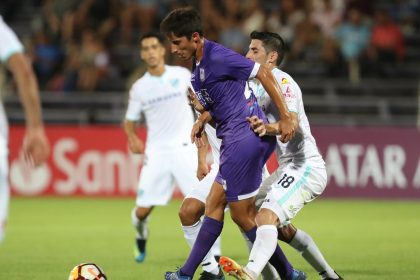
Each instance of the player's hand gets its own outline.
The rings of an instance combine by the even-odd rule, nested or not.
[[[46,161],[50,154],[50,147],[48,139],[43,128],[38,128],[34,129],[27,129],[23,143],[23,147],[22,148],[25,160],[29,165],[36,167],[40,165]]]
[[[256,134],[260,137],[265,136],[267,131],[264,122],[256,116],[252,116],[252,117],[249,118],[249,116],[247,119],[250,124],[251,127]]]
[[[199,101],[193,90],[192,91],[191,87],[188,87],[188,93],[187,95],[189,100],[189,104],[198,112],[201,113],[205,111],[205,109],[204,107]]]
[[[286,143],[291,140],[294,136],[296,131],[295,130],[292,118],[287,118],[289,119],[280,120],[278,123],[278,129],[280,133],[280,134],[279,138],[281,142]]]
[[[202,181],[201,180],[209,173],[209,168],[206,162],[202,162],[204,163],[199,163],[198,165],[197,172],[197,176],[198,180]]]
[[[191,136],[191,142],[196,144],[197,148],[200,148],[205,145],[204,140],[203,142],[202,136],[204,129],[204,123],[198,119],[197,120],[192,127]]]
[[[144,149],[145,149],[143,142],[136,136],[132,136],[128,138],[128,145],[131,152],[135,154],[140,154],[144,153]]]

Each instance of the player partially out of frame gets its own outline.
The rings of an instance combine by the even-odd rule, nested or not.
[[[295,248],[320,275],[322,279],[342,279],[331,267],[326,261],[310,235],[292,225],[291,221],[305,204],[313,200],[321,194],[326,187],[327,179],[325,164],[317,148],[315,140],[311,133],[309,123],[305,113],[301,90],[292,77],[278,68],[284,55],[284,43],[279,35],[271,32],[259,32],[255,31],[250,34],[251,40],[247,58],[268,66],[280,85],[293,120],[299,124],[299,128],[294,137],[287,144],[277,141],[276,152],[279,168],[263,183],[258,196],[262,198],[258,204],[261,208],[256,218],[258,224],[257,237],[252,249],[247,266],[243,268],[230,258],[221,257],[220,261],[225,270],[230,273],[238,279],[249,280],[257,279],[275,248],[278,238]],[[255,132],[262,136],[266,134],[276,134],[276,129],[271,125],[279,120],[270,98],[258,81],[253,80],[250,85],[271,124],[265,124],[259,119],[253,116],[250,120],[251,125]]]
[[[26,161],[32,166],[38,166],[44,162],[48,158],[50,151],[49,143],[44,131],[37,80],[30,64],[25,56],[23,46],[13,31],[3,20],[0,15],[0,60],[12,74],[16,82],[22,105],[25,111],[26,129],[22,148]],[[8,182],[8,128],[6,116],[2,104],[0,102],[0,242],[4,238],[6,222],[8,215],[8,207],[10,196],[10,192]]]
[[[186,68],[166,65],[164,59],[165,53],[164,38],[160,33],[151,32],[143,35],[140,40],[140,57],[146,64],[147,72],[133,84],[130,91],[128,106],[124,123],[124,128],[128,141],[129,149],[134,153],[144,154],[144,162],[140,176],[136,204],[132,212],[132,221],[137,233],[135,251],[135,261],[143,262],[146,255],[146,243],[148,236],[148,218],[154,207],[160,205],[166,205],[172,196],[174,188],[175,181],[184,195],[190,193],[193,186],[197,185],[198,181],[196,177],[197,161],[197,149],[189,140],[190,129],[194,122],[193,112],[189,105],[186,93],[190,82],[190,73]],[[147,139],[145,145],[136,133],[136,126],[143,112],[147,129]]]
[[[217,124],[216,128],[217,136],[222,139],[219,173],[211,189],[207,199],[204,219],[196,240],[187,260],[181,268],[175,272],[166,272],[165,279],[171,280],[182,279],[191,280],[198,266],[222,231],[225,205],[229,205],[231,217],[247,236],[251,242],[255,240],[256,227],[254,218],[256,213],[254,203],[262,177],[262,168],[275,146],[275,139],[268,137],[259,138],[250,130],[246,118],[255,115],[263,119],[264,115],[257,104],[249,106],[245,97],[246,81],[256,76],[267,90],[281,116],[281,122],[276,124],[277,129],[281,134],[282,141],[287,142],[293,137],[295,129],[283,97],[280,93],[280,88],[269,70],[218,44],[207,40],[203,36],[201,21],[198,12],[190,8],[182,8],[172,11],[161,23],[161,29],[167,36],[171,43],[171,51],[182,59],[187,60],[193,59],[193,72],[191,78],[191,82],[200,102],[207,110],[198,119],[193,127],[191,134],[191,140],[201,146],[201,134],[206,123],[212,118]],[[305,279],[305,274],[294,269],[278,246],[270,261],[278,270],[281,276],[286,279]]]

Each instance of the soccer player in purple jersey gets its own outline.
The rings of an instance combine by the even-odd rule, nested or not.
[[[261,83],[270,96],[277,108],[281,121],[277,123],[276,129],[282,141],[286,142],[293,138],[295,129],[280,89],[270,70],[216,43],[206,40],[203,36],[200,15],[192,8],[180,8],[171,12],[161,23],[161,29],[167,36],[171,43],[171,52],[177,54],[181,59],[188,60],[193,59],[193,70],[191,81],[195,91],[201,103],[207,111],[200,116],[193,127],[191,134],[192,141],[201,146],[201,135],[205,124],[212,119],[215,120],[217,136],[222,139],[220,165],[219,173],[212,187],[206,202],[205,218],[193,248],[185,264],[177,272],[166,272],[165,279],[172,280],[180,279],[187,280],[192,279],[199,264],[222,231],[224,215],[224,208],[228,203],[231,213],[231,217],[252,242],[255,240],[256,230],[255,218],[256,212],[254,204],[256,194],[261,181],[262,167],[274,148],[275,138],[267,137],[259,138],[250,128],[247,118],[255,115],[264,119],[265,117],[258,105],[248,106],[244,93],[247,89],[246,84],[247,79],[256,77]],[[305,273],[293,269],[278,245],[270,261],[276,268],[283,279],[306,279]]]

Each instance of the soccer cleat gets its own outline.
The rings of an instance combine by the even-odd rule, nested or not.
[[[225,280],[224,274],[223,273],[221,269],[219,269],[219,271],[218,275],[215,275],[206,271],[203,271],[200,275],[200,276],[199,280]]]
[[[220,265],[226,273],[230,276],[232,276],[239,280],[253,280],[253,278],[244,270],[245,269],[233,260],[227,257],[223,256],[221,256],[219,262]]]
[[[173,272],[167,272],[166,271],[164,280],[192,280],[192,277],[188,276],[182,276],[179,269],[177,271]]]
[[[337,278],[333,278],[327,277],[323,274],[326,274],[325,270],[324,272],[319,273],[322,278],[322,280],[343,280],[345,279],[341,277],[338,273],[334,271],[334,273],[339,277]]]
[[[307,279],[306,276],[305,272],[294,269],[293,272],[291,280],[305,280]]]
[[[145,252],[140,252],[137,254],[135,254],[135,260],[137,263],[141,263],[144,262],[146,254]]]

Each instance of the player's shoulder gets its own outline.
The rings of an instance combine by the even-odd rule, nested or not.
[[[294,83],[292,84],[296,83],[292,76],[286,72],[280,69],[276,68],[274,68],[273,71],[273,73],[278,82],[282,85],[290,84]]]
[[[238,55],[236,52],[218,43],[211,41],[206,41],[207,44],[205,50],[205,55],[211,60],[212,64],[216,63],[217,64],[224,64],[225,62],[229,57]]]
[[[181,66],[171,65],[166,65],[165,68],[166,66],[167,71],[173,75],[191,75],[191,72],[186,68]]]
[[[133,92],[142,92],[140,91],[147,89],[150,82],[150,76],[146,71],[146,73],[135,81],[132,85],[130,91]]]

